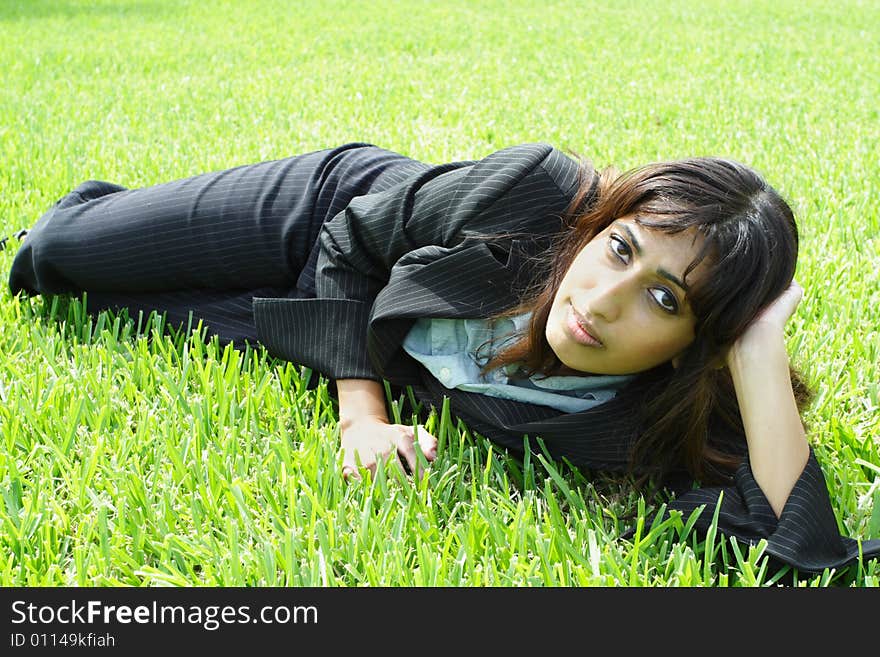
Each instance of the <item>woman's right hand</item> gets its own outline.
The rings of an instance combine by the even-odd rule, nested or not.
[[[343,452],[343,478],[359,478],[358,461],[374,475],[379,459],[393,459],[394,463],[403,470],[404,460],[410,472],[419,477],[425,473],[420,470],[416,454],[415,433],[412,426],[389,423],[373,417],[364,417],[347,424],[341,428],[341,448]],[[418,425],[418,445],[428,463],[435,460],[437,452],[437,438],[427,432],[422,425]]]

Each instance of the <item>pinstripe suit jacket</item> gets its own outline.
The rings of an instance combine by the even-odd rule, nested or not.
[[[626,465],[638,404],[665,375],[662,367],[638,377],[613,400],[583,412],[566,414],[551,408],[445,388],[402,349],[403,339],[419,317],[480,318],[512,306],[527,284],[548,271],[539,257],[562,227],[562,214],[580,185],[576,163],[547,144],[530,144],[503,149],[477,162],[459,162],[432,167],[386,191],[355,197],[345,210],[325,223],[318,238],[315,270],[305,272],[299,286],[309,290],[305,298],[255,298],[253,308],[258,337],[271,354],[305,365],[330,378],[384,379],[397,386],[411,386],[419,398],[437,407],[448,396],[452,411],[476,431],[514,451],[523,451],[523,436],[540,437],[553,457],[591,468],[619,470]],[[747,460],[726,486],[681,491],[670,507],[682,511],[685,518],[702,505],[708,505],[695,526],[707,529],[720,498],[719,529],[750,544],[767,538],[766,554],[808,572],[842,565],[858,558],[858,543],[840,535],[822,472],[813,454],[778,521],[751,473]],[[512,233],[512,240],[491,242],[477,238],[482,233]],[[867,556],[880,554],[880,541],[867,541],[862,546]],[[745,442],[740,438],[725,443],[745,454]]]

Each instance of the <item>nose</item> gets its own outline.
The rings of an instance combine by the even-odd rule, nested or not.
[[[619,319],[635,284],[635,277],[631,275],[617,272],[615,276],[608,276],[597,282],[588,298],[588,310],[594,316],[600,318],[605,322],[610,323]]]

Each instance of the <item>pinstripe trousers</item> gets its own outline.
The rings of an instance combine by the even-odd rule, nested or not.
[[[15,255],[8,282],[13,295],[22,290],[30,294],[87,294],[87,310],[91,313],[126,307],[132,317],[155,310],[166,313],[166,323],[178,327],[203,321],[208,336],[217,335],[220,343],[244,349],[244,342],[258,343],[251,302],[254,297],[315,298],[314,274],[318,250],[316,240],[322,224],[344,209],[354,197],[390,188],[430,166],[370,144],[352,143],[283,159],[242,166],[139,189],[129,189],[110,183],[92,180],[82,184],[62,198],[35,223]]]

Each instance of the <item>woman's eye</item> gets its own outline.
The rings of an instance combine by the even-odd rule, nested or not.
[[[610,236],[610,248],[617,257],[624,261],[630,256],[630,249],[628,244],[622,239],[615,235]]]
[[[650,292],[659,307],[666,312],[673,313],[677,312],[678,308],[678,304],[677,300],[673,294],[667,290],[662,288],[653,288]]]

